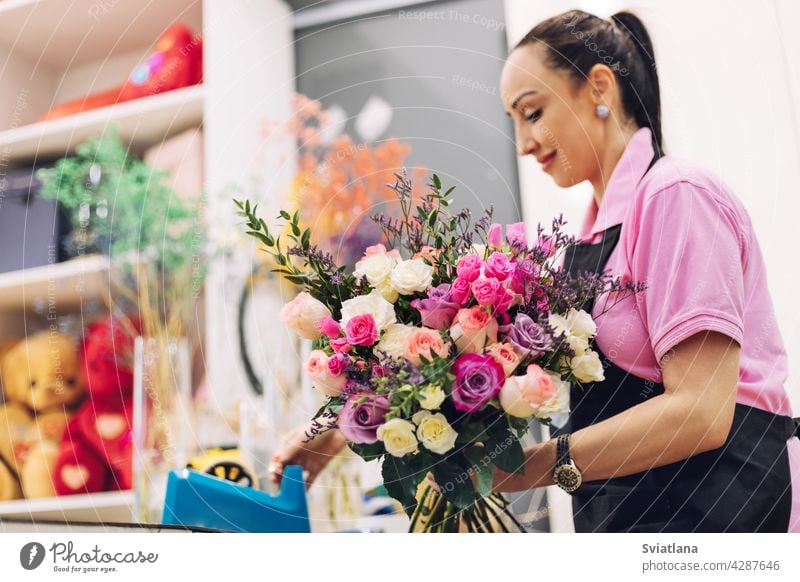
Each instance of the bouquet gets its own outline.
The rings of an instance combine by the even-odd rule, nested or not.
[[[385,486],[411,517],[411,531],[506,531],[518,525],[503,495],[492,492],[494,468],[510,473],[524,474],[522,439],[533,420],[547,424],[555,413],[569,411],[569,384],[603,380],[603,368],[598,355],[590,346],[597,327],[591,316],[581,309],[587,300],[602,293],[622,295],[637,288],[605,274],[571,274],[558,266],[560,254],[576,240],[562,233],[563,220],[555,219],[549,234],[540,226],[536,243],[529,245],[522,223],[503,227],[491,223],[491,207],[473,224],[470,210],[450,211],[452,188],[444,190],[440,178],[433,174],[428,193],[416,202],[408,175],[400,172],[391,188],[400,199],[401,217],[371,216],[382,229],[386,243],[368,247],[351,273],[311,242],[312,232],[299,226],[297,213],[280,212],[279,218],[288,224],[288,236],[274,236],[249,202],[235,201],[251,235],[259,238],[278,266],[276,270],[303,289],[280,313],[284,322],[314,344],[304,368],[326,399],[311,424],[308,439],[338,427],[353,451],[366,460],[380,459]]]

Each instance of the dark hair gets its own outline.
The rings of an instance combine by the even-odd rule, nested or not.
[[[663,150],[661,123],[660,91],[654,51],[650,37],[644,25],[638,17],[628,12],[620,12],[606,20],[580,10],[572,10],[541,22],[528,32],[514,49],[539,42],[547,48],[547,64],[553,68],[566,70],[575,83],[584,83],[591,68],[597,64],[607,64],[614,72],[620,86],[623,110],[641,127],[649,127],[652,132],[654,148],[659,155]]]

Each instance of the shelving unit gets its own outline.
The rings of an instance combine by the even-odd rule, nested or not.
[[[70,154],[82,142],[114,124],[133,151],[141,152],[184,130],[203,127],[203,169],[207,202],[206,214],[210,230],[228,229],[237,222],[231,201],[231,186],[247,182],[256,175],[277,189],[283,188],[273,169],[260,166],[262,159],[286,159],[285,144],[264,144],[260,122],[289,113],[293,86],[292,22],[289,10],[282,0],[171,0],[167,2],[99,2],[95,0],[0,0],[0,59],[4,83],[0,84],[0,176],[14,168]],[[114,264],[106,257],[92,256],[0,275],[0,340],[26,334],[37,313],[54,301],[60,315],[65,312],[80,313],[87,302],[104,302],[110,292]],[[203,35],[204,83],[47,122],[35,121],[57,104],[114,87],[122,83],[133,68],[149,55],[164,30],[179,21]],[[250,256],[236,260],[236,269],[223,257],[210,264],[205,291],[206,343],[204,358],[209,377],[207,381],[225,427],[243,397],[244,375],[232,346],[236,346],[234,304],[238,291],[231,293],[230,287],[243,285]],[[0,502],[0,518],[62,521],[125,522],[133,520],[134,491],[126,491],[43,499]],[[197,426],[196,434],[213,433]],[[284,148],[276,155],[272,147]]]

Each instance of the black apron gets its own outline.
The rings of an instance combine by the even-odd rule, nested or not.
[[[628,476],[585,482],[572,496],[575,532],[787,532],[792,503],[787,441],[794,435],[800,437],[795,420],[736,402],[732,428],[724,445],[718,449],[699,454],[684,460]],[[574,432],[613,416],[648,399],[664,393],[664,385],[640,378],[616,366],[592,340],[590,345],[599,355],[603,364],[605,380],[571,387],[571,412],[565,425],[554,431],[553,435]],[[587,271],[601,273],[619,239],[622,224],[605,230],[601,243],[576,244],[568,248],[565,257],[565,268],[574,274]],[[591,313],[593,298],[583,308]]]

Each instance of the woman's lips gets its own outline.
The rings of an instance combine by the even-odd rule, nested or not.
[[[556,152],[555,151],[543,157],[540,161],[543,171],[547,171],[551,165],[556,156]]]

